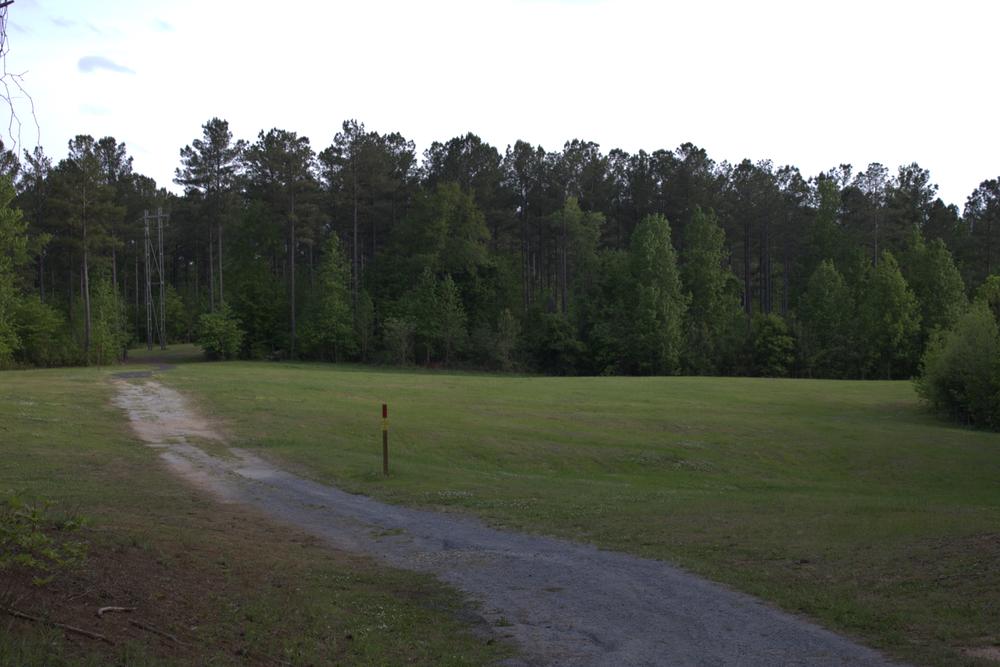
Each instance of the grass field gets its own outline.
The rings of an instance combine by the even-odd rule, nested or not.
[[[197,398],[199,407],[222,423],[233,441],[311,477],[393,502],[475,513],[498,525],[562,536],[672,562],[765,599],[922,665],[989,664],[968,651],[996,651],[1000,632],[1000,435],[955,428],[921,411],[910,383],[706,378],[549,378],[391,370],[311,364],[224,363],[179,365],[159,378]],[[392,476],[380,477],[380,403],[389,402]]]
[[[62,369],[0,373],[0,495],[14,491],[27,498],[50,498],[55,513],[88,517],[88,526],[71,535],[90,544],[84,565],[62,572],[49,586],[35,587],[23,573],[0,570],[0,665],[127,665],[426,664],[481,665],[509,654],[511,649],[493,641],[494,630],[474,624],[460,597],[425,576],[381,567],[368,560],[331,551],[310,536],[271,524],[252,512],[214,502],[173,478],[156,460],[157,452],[136,443],[120,410],[110,405],[109,370]],[[111,638],[114,646],[48,626],[47,620],[71,625]],[[135,607],[134,612],[96,615],[98,607]],[[5,613],[11,607],[41,620],[28,622]]]

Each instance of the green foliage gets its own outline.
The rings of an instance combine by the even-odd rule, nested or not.
[[[984,304],[988,307],[997,321],[1000,322],[1000,275],[994,275],[988,277],[976,291],[975,300]]]
[[[859,326],[858,343],[865,356],[865,368],[875,373],[882,373],[886,379],[909,374],[914,369],[920,323],[919,305],[914,294],[907,284],[893,255],[886,251],[875,269],[870,272],[862,284],[858,306],[859,314]]]
[[[854,307],[852,296],[845,280],[830,260],[823,260],[810,278],[806,289],[800,301],[799,314],[802,324],[802,332],[799,341],[806,370],[811,377],[846,377],[851,371],[850,361],[854,355],[852,347],[852,338]]]
[[[823,178],[817,182],[817,193],[819,200],[814,221],[808,234],[807,276],[812,274],[822,261],[829,259],[839,258],[842,245],[842,231],[838,226],[838,213],[842,203],[839,188],[835,182],[829,178]]]
[[[186,342],[190,341],[193,326],[191,316],[190,309],[185,305],[184,301],[172,285],[168,284],[165,295],[165,303],[167,330],[167,338],[169,342]]]
[[[921,340],[926,341],[935,329],[949,329],[966,308],[965,285],[950,252],[940,238],[926,243],[920,231],[914,231],[910,246],[903,258],[904,275],[918,302],[921,316]]]
[[[16,202],[32,225],[26,228],[10,205],[10,187],[0,197],[0,366],[109,358],[115,332],[93,319],[91,297],[101,274],[115,273],[119,297],[138,307],[141,250],[129,221],[160,206],[172,216],[165,235],[169,340],[191,340],[199,314],[227,301],[244,330],[241,357],[370,358],[386,316],[412,320],[413,354],[423,363],[460,361],[508,368],[514,356],[493,350],[501,314],[508,308],[530,335],[518,340],[526,365],[563,348],[560,372],[615,374],[721,374],[749,371],[745,348],[749,327],[742,313],[740,294],[763,312],[781,311],[802,343],[796,372],[835,377],[910,376],[933,329],[950,327],[965,306],[961,276],[976,284],[995,270],[1000,226],[1000,187],[985,180],[967,201],[964,213],[936,198],[929,172],[912,163],[894,172],[875,162],[859,173],[844,164],[809,179],[794,168],[747,160],[725,167],[691,144],[652,153],[602,152],[595,143],[574,141],[553,152],[518,141],[503,154],[472,134],[432,145],[420,163],[413,144],[397,133],[379,134],[352,119],[316,157],[307,138],[286,130],[262,131],[253,145],[234,139],[227,121],[213,117],[180,156],[175,182],[185,187],[183,197],[171,195],[142,174],[134,174],[124,145],[109,137],[76,136],[57,167],[40,150],[25,155]],[[14,315],[31,292],[63,314],[84,354],[65,354],[58,336],[52,354],[39,354],[40,332],[28,354]],[[843,321],[842,289],[809,281],[825,260],[832,261],[848,286],[854,309],[849,326],[826,328],[822,322]],[[915,317],[906,291],[871,250],[893,249],[917,308]],[[17,174],[10,152],[2,153],[0,171]],[[545,324],[541,312],[562,314],[563,320]],[[122,320],[141,328],[142,316]]]
[[[742,323],[742,314],[738,297],[730,288],[734,277],[729,269],[723,266],[726,252],[724,231],[719,227],[714,213],[696,208],[685,234],[686,244],[681,265],[681,276],[688,303],[685,319],[683,365],[686,372],[697,375],[714,374],[724,370],[728,348],[733,347],[734,332]]]
[[[589,372],[600,375],[612,375],[624,372],[622,361],[625,355],[631,328],[631,281],[627,254],[620,251],[607,251],[600,254],[598,265],[585,299],[581,303],[581,337],[587,351]]]
[[[425,267],[422,272],[418,283],[415,287],[407,296],[405,302],[405,307],[408,317],[412,324],[417,343],[424,351],[425,363],[430,363],[434,346],[439,340],[440,323],[438,319],[438,313],[439,307],[437,282],[434,274],[430,267]]]
[[[129,340],[129,335],[125,325],[125,308],[109,277],[103,275],[94,281],[91,287],[91,306],[92,314],[90,347],[87,362],[99,365],[107,365],[121,360]]]
[[[599,213],[582,211],[577,197],[567,197],[562,207],[552,214],[548,223],[553,233],[559,236],[559,252],[563,256],[556,258],[559,265],[557,282],[563,290],[556,297],[564,313],[575,307],[592,283],[598,263],[598,250],[601,228],[605,223],[605,217]]]
[[[16,572],[25,572],[32,576],[35,584],[40,585],[50,582],[59,572],[83,562],[86,552],[85,543],[68,539],[67,534],[80,527],[82,520],[78,518],[56,518],[49,510],[50,505],[46,502],[29,503],[16,495],[10,494],[0,498],[0,575]]]
[[[356,353],[357,343],[350,303],[350,269],[337,235],[333,234],[327,242],[317,274],[313,298],[306,315],[302,333],[302,348],[306,354],[326,360],[338,361],[345,355],[352,356]]]
[[[680,359],[682,322],[687,306],[687,300],[681,291],[681,283],[674,250],[670,238],[670,225],[662,215],[647,216],[638,226],[633,233],[629,257],[632,321],[628,344],[623,360],[623,366],[629,373],[648,374],[672,374],[677,372]]]
[[[79,353],[74,344],[64,317],[55,307],[42,302],[37,296],[31,295],[20,299],[14,317],[16,324],[16,333],[20,343],[16,356],[17,361],[26,365],[46,367],[79,363]]]
[[[977,301],[957,322],[953,329],[947,332],[937,331],[923,357],[923,372],[916,382],[917,393],[936,410],[963,422],[980,427],[1000,430],[1000,327],[985,301]]]
[[[750,374],[765,377],[782,377],[787,376],[794,360],[795,342],[783,318],[776,314],[755,314],[751,322],[748,357]]]
[[[354,326],[356,339],[360,348],[360,352],[362,361],[367,361],[374,336],[375,312],[373,302],[368,290],[362,290],[358,297],[357,305],[354,316]]]
[[[422,192],[414,202],[411,210],[394,231],[392,242],[392,254],[395,269],[390,276],[396,284],[392,287],[398,294],[418,280],[426,268],[434,274],[444,273],[453,275],[473,276],[487,263],[489,233],[484,217],[470,194],[463,191],[457,183],[439,183],[431,192]]]
[[[411,361],[415,326],[413,319],[405,317],[388,317],[384,320],[382,328],[383,343],[394,362],[400,365],[404,365]]]
[[[429,267],[425,267],[416,287],[408,293],[402,305],[409,320],[413,323],[417,344],[424,352],[425,362],[429,364],[436,350],[443,352],[443,359],[446,364],[450,362],[453,351],[465,343],[467,336],[467,320],[463,304],[456,284],[450,274],[439,281]]]
[[[493,347],[495,360],[503,370],[510,370],[513,365],[513,353],[517,346],[520,334],[520,326],[510,310],[505,308],[501,313],[498,319],[496,333]]]
[[[249,262],[237,266],[229,273],[230,281],[235,287],[227,288],[226,305],[230,307],[245,334],[239,356],[251,358],[265,358],[282,349],[287,349],[287,334],[285,323],[287,312],[287,293],[280,281],[274,280],[265,264]]]
[[[438,336],[444,348],[444,358],[445,364],[450,363],[452,351],[463,344],[467,334],[465,310],[461,301],[457,286],[450,275],[446,275],[437,288],[437,306],[435,314],[438,325]]]
[[[27,223],[23,219],[20,211],[10,207],[14,194],[14,189],[7,177],[0,178],[0,369],[12,365],[15,353],[22,345],[18,336],[15,315],[20,299],[16,283],[16,271],[26,262],[27,240]]]
[[[21,347],[21,341],[17,333],[15,314],[19,304],[19,295],[13,284],[12,275],[0,272],[0,369],[7,368],[13,364],[15,352]]]
[[[524,342],[537,367],[543,372],[555,375],[572,375],[578,372],[586,350],[585,346],[575,335],[574,328],[563,313],[545,312],[535,306],[530,312],[525,327]]]
[[[224,305],[221,310],[214,313],[205,313],[199,318],[198,335],[198,344],[204,351],[207,358],[215,360],[233,359],[239,354],[245,333],[241,327],[240,322],[228,305]]]

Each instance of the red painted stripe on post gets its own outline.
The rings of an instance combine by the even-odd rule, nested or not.
[[[387,404],[383,403],[382,406],[382,415],[383,419],[387,418]]]

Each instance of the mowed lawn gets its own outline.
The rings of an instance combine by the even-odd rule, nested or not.
[[[674,563],[768,600],[918,664],[976,664],[1000,642],[1000,435],[952,426],[923,411],[910,383],[718,378],[553,378],[390,370],[316,364],[218,363],[181,365],[157,376],[195,398],[200,409],[221,422],[233,440],[307,476],[397,503],[476,513],[495,525],[556,535]],[[391,477],[381,477],[381,402],[389,403]]]
[[[338,664],[387,665],[407,664],[475,666],[494,663],[513,652],[501,639],[503,629],[491,629],[469,612],[460,596],[427,576],[383,567],[367,558],[330,550],[314,537],[277,525],[251,510],[220,503],[172,476],[158,460],[158,451],[141,445],[129,431],[127,417],[110,403],[114,391],[108,376],[120,368],[17,371],[0,373],[0,496],[13,492],[26,500],[49,499],[53,517],[84,516],[85,528],[69,533],[50,531],[55,537],[86,541],[88,555],[83,564],[60,572],[48,586],[32,586],[30,573],[0,568],[0,665],[55,667],[61,665],[315,665]],[[110,638],[112,645],[50,626],[50,622],[70,625]],[[100,607],[133,607],[132,611],[96,615]],[[8,614],[10,608],[40,620],[30,621]]]

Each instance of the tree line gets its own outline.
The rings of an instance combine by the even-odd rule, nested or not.
[[[137,172],[123,142],[81,135],[69,141],[67,157],[55,163],[40,149],[0,155],[0,249],[0,366],[113,362],[146,336],[142,214],[159,207],[170,213],[164,233],[167,337],[172,341],[198,340],[217,357],[318,359],[526,370],[555,374],[731,374],[847,378],[900,378],[913,376],[937,332],[948,330],[960,319],[979,286],[1000,269],[1000,180],[986,179],[970,194],[962,210],[941,200],[927,170],[914,163],[898,167],[840,165],[812,177],[769,161],[715,162],[698,146],[634,153],[573,139],[556,152],[520,140],[502,152],[471,133],[433,144],[418,158],[414,143],[397,133],[382,134],[348,120],[322,150],[294,131],[271,128],[250,141],[234,138],[226,121],[213,117],[181,151],[175,179],[184,194],[173,194]]]

